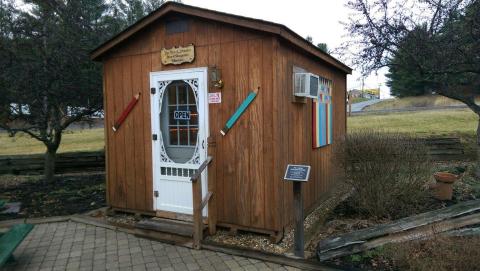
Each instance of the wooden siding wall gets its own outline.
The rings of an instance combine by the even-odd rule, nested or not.
[[[309,182],[303,186],[304,206],[307,211],[311,210],[332,186],[337,172],[332,160],[333,148],[345,134],[346,130],[346,74],[336,69],[329,68],[329,66],[318,62],[288,45],[280,42],[276,47],[274,78],[279,86],[275,86],[279,94],[274,113],[280,119],[279,136],[278,141],[283,144],[275,144],[279,146],[275,157],[277,173],[282,174],[287,164],[307,164],[312,166]],[[324,77],[333,80],[333,92],[332,96],[333,110],[333,144],[316,149],[312,149],[312,99],[306,99],[306,103],[293,102],[293,85],[292,80],[293,66],[298,66],[308,71]],[[278,194],[282,195],[282,203],[278,206],[284,206],[280,215],[283,225],[291,224],[293,217],[293,188],[290,182],[281,182]],[[274,178],[281,179],[281,175]]]
[[[153,211],[153,201],[149,77],[149,72],[166,70],[213,66],[220,68],[225,85],[222,91],[222,104],[209,104],[210,142],[215,142],[213,164],[208,168],[216,170],[208,174],[215,176],[215,194],[218,222],[260,229],[279,231],[288,223],[291,212],[291,186],[283,181],[283,173],[287,163],[311,163],[313,167],[311,182],[305,187],[306,207],[310,207],[328,187],[331,177],[330,165],[331,146],[311,151],[311,104],[291,104],[291,63],[334,80],[334,139],[345,133],[345,74],[334,72],[302,55],[297,54],[293,49],[279,43],[275,37],[197,18],[190,18],[190,28],[188,32],[166,35],[164,20],[158,21],[115,49],[104,58],[104,77],[107,178],[107,199],[110,206],[125,209],[143,211]],[[160,62],[160,49],[186,45],[195,44],[195,62],[187,64],[163,66]],[[224,138],[219,132],[236,108],[252,89],[260,89],[257,98],[237,123]],[[114,134],[111,127],[133,95],[141,91],[141,99],[120,129]],[[210,92],[220,91],[211,88]]]
[[[124,209],[153,211],[153,207],[149,77],[150,71],[157,71],[198,67],[219,67],[222,72],[222,78],[225,83],[222,93],[222,104],[209,104],[210,137],[216,144],[213,165],[209,168],[214,168],[216,180],[216,191],[218,222],[240,225],[254,228],[275,230],[281,227],[281,221],[273,215],[277,205],[278,196],[271,193],[270,189],[273,185],[273,160],[271,151],[274,147],[272,138],[273,74],[272,50],[274,42],[273,37],[213,22],[196,19],[191,19],[189,32],[166,35],[164,22],[158,22],[122,45],[104,59],[105,106],[106,110],[105,126],[110,128],[135,92],[142,92],[141,100],[116,134],[110,129],[106,129],[107,146],[108,202],[111,206]],[[195,44],[196,57],[194,62],[189,64],[163,66],[160,62],[160,49],[186,45],[191,43]],[[223,137],[218,133],[236,108],[246,97],[249,91],[259,88],[259,94],[252,105],[227,136]],[[220,90],[210,89],[213,93]]]

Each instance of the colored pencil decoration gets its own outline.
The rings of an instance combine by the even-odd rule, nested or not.
[[[133,97],[129,103],[120,116],[112,127],[113,131],[116,132],[125,120],[128,115],[131,111],[138,101],[140,96],[140,92]]]
[[[240,105],[235,112],[226,123],[224,127],[220,132],[223,136],[225,136],[231,128],[241,116],[257,95],[258,91],[254,90],[249,93],[247,97]]]
[[[332,143],[333,134],[332,113],[333,113],[332,106],[332,81],[324,78],[320,78],[319,89],[319,93],[317,99],[312,100],[312,147],[317,148],[328,145]]]

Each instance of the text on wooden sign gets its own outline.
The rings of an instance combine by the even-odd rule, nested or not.
[[[195,51],[194,46],[195,45],[191,44],[185,47],[174,47],[169,49],[163,48],[161,51],[161,61],[163,65],[173,64],[176,65],[184,63],[192,63],[195,57]]]

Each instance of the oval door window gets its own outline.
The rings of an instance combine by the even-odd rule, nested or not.
[[[174,81],[167,86],[163,95],[162,108],[160,118],[160,125],[164,142],[165,150],[170,159],[177,163],[185,163],[193,157],[197,142],[197,138],[199,127],[199,119],[196,100],[194,93],[190,85],[183,81]]]

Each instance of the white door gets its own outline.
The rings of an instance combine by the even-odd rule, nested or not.
[[[153,158],[154,208],[159,211],[163,211],[186,214],[193,214],[191,177],[201,164],[207,158],[208,116],[207,91],[207,68],[188,69],[160,72],[153,72],[150,76],[150,82],[152,90],[151,99],[151,116],[153,140],[152,144]],[[207,169],[202,173],[202,191],[204,197],[207,192]]]

